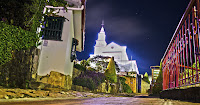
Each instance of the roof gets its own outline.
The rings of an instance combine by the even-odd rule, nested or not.
[[[150,66],[151,69],[160,68],[160,66]]]
[[[108,46],[112,46],[123,47],[127,47],[125,46],[121,46],[115,43],[116,42],[112,42],[107,45]]]
[[[80,8],[82,4],[81,0],[64,0],[67,1],[69,5],[73,5],[73,7],[77,7]]]

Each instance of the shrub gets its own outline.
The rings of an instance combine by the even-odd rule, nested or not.
[[[126,79],[123,77],[121,77],[119,78],[121,83],[123,87],[123,92],[128,93],[133,93],[133,92],[129,85],[125,83]]]
[[[90,67],[86,68],[90,71],[96,71],[94,68]]]
[[[117,81],[117,77],[116,73],[115,66],[114,58],[112,57],[105,72],[104,75],[105,73],[106,80],[108,80],[112,83],[116,83]]]
[[[162,62],[160,62],[160,71],[155,83],[154,84],[153,89],[152,90],[153,94],[158,94],[162,91],[163,87],[162,85],[163,81],[162,70]]]
[[[15,26],[6,24],[4,22],[0,21],[0,40],[1,38],[0,45],[0,65],[2,65],[12,60],[13,59],[13,55],[15,51],[17,51],[26,50],[36,46],[36,42],[38,41],[38,36],[34,33],[36,32],[27,31],[23,29],[20,27]]]
[[[150,84],[149,77],[148,78],[148,73],[146,71],[143,78],[144,81]]]
[[[85,67],[79,64],[75,64],[74,67],[75,68],[82,71],[85,71],[87,69]]]
[[[78,85],[81,86],[86,87],[92,90],[96,89],[101,83],[105,81],[105,77],[103,73],[97,73],[93,71],[86,70],[86,71],[81,73],[78,77],[74,78],[73,83],[74,85]]]
[[[89,61],[85,60],[81,60],[80,65],[81,65],[86,68],[88,65],[89,67]]]

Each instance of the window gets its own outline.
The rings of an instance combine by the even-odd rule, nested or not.
[[[61,41],[62,31],[63,27],[63,23],[65,20],[65,18],[63,17],[57,17],[49,16],[45,16],[44,18],[45,24],[43,30],[42,28],[43,32],[43,38],[41,39],[52,40],[57,40]]]

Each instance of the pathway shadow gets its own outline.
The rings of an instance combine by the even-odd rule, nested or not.
[[[154,96],[134,96],[134,98],[158,98],[160,97]]]

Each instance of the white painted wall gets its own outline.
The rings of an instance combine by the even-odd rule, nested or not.
[[[61,9],[59,13],[57,13],[58,11],[57,9],[55,12],[58,15],[63,16],[68,19],[66,19],[63,25],[62,37],[61,38],[62,41],[45,40],[49,41],[48,42],[47,46],[43,46],[45,39],[41,41],[43,42],[41,46],[39,46],[37,47],[41,49],[40,60],[39,58],[38,75],[39,75],[43,76],[48,74],[52,71],[56,71],[64,74],[72,76],[73,68],[73,63],[70,58],[71,56],[72,38],[74,38],[74,37],[80,41],[78,42],[81,42],[82,36],[83,34],[81,30],[81,24],[82,26],[81,19],[82,14],[81,10],[78,10],[68,9],[67,13],[66,11]],[[78,46],[79,51],[82,51],[81,47],[80,47],[82,43],[79,43],[79,48]],[[76,37],[75,35],[76,33]]]

